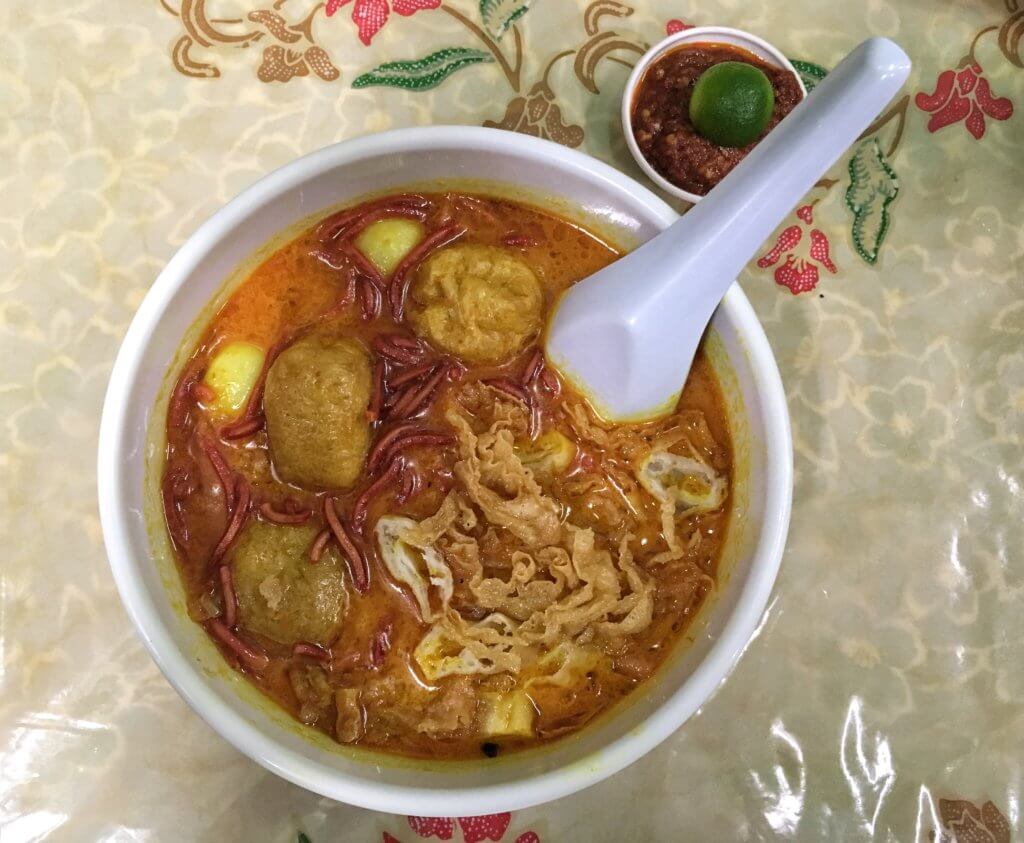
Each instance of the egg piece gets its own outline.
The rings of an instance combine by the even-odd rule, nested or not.
[[[429,256],[420,267],[409,291],[408,318],[416,332],[438,347],[472,363],[495,363],[509,359],[523,350],[541,332],[543,311],[543,293],[540,282],[530,265],[519,255],[507,249],[475,244],[461,244],[438,250]]]
[[[227,419],[236,416],[244,409],[262,371],[266,355],[261,347],[245,341],[231,341],[219,348],[207,367],[202,381],[212,390],[214,397],[210,402],[204,402],[204,408],[212,415]]]
[[[431,683],[451,675],[491,674],[506,672],[517,673],[521,664],[520,657],[512,652],[514,646],[515,624],[511,619],[499,613],[493,613],[474,625],[461,622],[453,626],[451,617],[445,617],[427,632],[414,650],[413,657],[424,677]]]
[[[385,277],[390,276],[401,261],[424,237],[424,227],[419,221],[397,217],[381,219],[369,225],[355,238],[355,245]]]
[[[422,638],[414,651],[414,658],[424,676],[428,681],[433,682],[448,676],[457,675],[485,674],[493,672],[476,654],[449,635],[443,626],[435,626]]]
[[[524,442],[515,446],[515,452],[523,464],[539,477],[549,479],[565,471],[575,458],[578,450],[576,444],[558,430],[551,430],[539,436],[536,440]]]
[[[727,480],[718,474],[708,465],[694,458],[656,449],[645,456],[638,466],[637,475],[642,486],[660,502],[673,502],[678,512],[689,514],[714,511],[724,504],[728,486]]]
[[[411,590],[418,606],[421,619],[428,622],[437,618],[450,601],[453,594],[453,577],[450,569],[436,549],[432,547],[416,548],[404,541],[407,531],[417,528],[417,522],[407,517],[394,515],[385,515],[376,522],[375,533],[382,560],[391,576],[398,582]],[[439,591],[441,608],[434,610],[430,603],[430,589],[431,585]]]
[[[372,387],[369,354],[360,343],[352,339],[311,335],[294,342],[279,355],[268,371],[264,399],[264,409],[271,456],[275,470],[282,480],[305,487],[345,489],[352,485],[361,475],[369,446],[370,430],[366,415]]]
[[[277,525],[257,520],[250,520],[229,552],[227,560],[232,572],[240,626],[285,646],[306,642],[329,646],[340,632],[348,602],[340,556],[333,547],[328,547],[316,565],[310,562],[308,552],[319,530],[312,525],[290,526]]]
[[[530,737],[534,735],[533,724],[536,712],[532,700],[526,692],[520,689],[516,689],[508,693],[486,693],[482,695],[485,705],[485,712],[481,732],[484,737]]]

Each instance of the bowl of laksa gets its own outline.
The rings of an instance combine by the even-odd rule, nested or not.
[[[768,599],[783,549],[791,494],[791,446],[783,390],[764,335],[740,289],[733,287],[713,320],[677,404],[658,420],[610,424],[544,360],[543,331],[561,293],[671,223],[675,214],[652,194],[604,164],[548,142],[494,130],[439,127],[392,132],[323,149],[264,178],[205,223],[170,261],[141,306],[118,357],[104,409],[99,468],[102,521],[112,568],[127,610],[159,666],[190,705],[233,745],[279,775],[329,797],[378,810],[424,815],[480,814],[523,807],[573,792],[621,769],[671,734],[712,694],[749,641]]]

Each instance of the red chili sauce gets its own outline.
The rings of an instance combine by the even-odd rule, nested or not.
[[[716,44],[685,45],[669,52],[651,64],[641,79],[632,105],[632,130],[641,152],[659,174],[680,188],[703,196],[724,178],[753,148],[769,132],[800,102],[803,96],[798,80],[793,73],[772,66],[750,52],[732,45]],[[737,61],[755,66],[765,73],[772,85],[775,97],[774,111],[766,129],[758,140],[744,147],[721,147],[698,133],[689,119],[689,103],[695,83],[703,72],[714,65],[726,61]]]

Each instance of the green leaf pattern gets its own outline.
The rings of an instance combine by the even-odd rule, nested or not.
[[[860,142],[849,162],[850,184],[845,193],[845,203],[853,215],[852,237],[857,253],[868,263],[874,265],[877,261],[882,244],[887,234],[891,221],[888,208],[899,192],[899,183],[897,175],[890,165],[876,137],[870,137]]]
[[[791,63],[796,70],[808,93],[812,91],[818,82],[819,82],[826,76],[828,71],[823,67],[815,63],[794,59],[790,59]]]
[[[532,0],[480,0],[479,4],[481,17],[488,32],[495,38],[500,39],[515,22],[527,12]]]
[[[451,47],[442,49],[420,59],[415,60],[387,62],[357,77],[352,84],[352,88],[363,88],[373,86],[388,86],[414,91],[423,91],[436,87],[454,73],[463,68],[475,64],[493,62],[491,55],[481,50],[462,47]]]

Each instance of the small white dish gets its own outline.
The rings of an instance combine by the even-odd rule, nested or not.
[[[678,218],[671,208],[648,189],[602,162],[558,144],[507,131],[460,126],[442,126],[398,130],[354,139],[307,155],[268,175],[225,206],[195,232],[160,273],[132,321],[114,365],[104,405],[98,456],[99,508],[109,562],[125,608],[152,657],[181,696],[224,739],[275,774],[326,797],[378,811],[423,816],[470,816],[520,809],[568,795],[623,769],[672,734],[712,696],[757,632],[778,570],[789,523],[792,488],[792,445],[786,397],[766,336],[741,288],[734,283],[717,310],[709,330],[709,357],[723,387],[736,453],[732,492],[734,503],[716,596],[702,606],[687,633],[694,640],[673,652],[659,671],[630,699],[571,738],[502,759],[444,763],[392,757],[345,748],[292,719],[229,667],[202,628],[187,617],[182,589],[160,513],[159,486],[169,369],[237,268],[283,231],[370,193],[462,180],[485,180],[497,189],[548,198],[553,209],[616,231],[623,244],[646,241]]]
[[[696,44],[729,44],[742,48],[774,66],[791,72],[797,79],[802,95],[806,98],[807,92],[799,73],[781,51],[763,39],[750,33],[735,28],[715,26],[705,26],[688,29],[671,35],[654,45],[639,59],[627,81],[621,103],[621,122],[627,145],[634,159],[648,177],[660,188],[671,195],[692,203],[700,201],[704,196],[690,192],[670,182],[655,169],[642,153],[636,141],[632,127],[632,105],[636,91],[645,72],[652,63],[665,54],[683,45]]]

